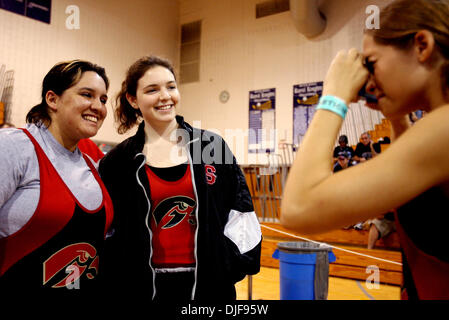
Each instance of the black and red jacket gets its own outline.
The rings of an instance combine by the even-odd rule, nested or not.
[[[234,284],[250,274],[254,274],[260,271],[261,235],[260,226],[254,212],[251,196],[244,176],[232,153],[222,138],[214,133],[194,128],[184,122],[182,117],[176,116],[179,127],[187,132],[190,140],[186,145],[189,151],[189,161],[192,172],[192,182],[196,197],[196,208],[197,230],[195,245],[196,266],[195,271],[195,281],[192,291],[192,299],[198,300],[221,301],[236,298]],[[114,148],[101,160],[99,170],[102,178],[114,203],[114,219],[112,224],[111,235],[106,242],[106,256],[103,267],[105,286],[109,287],[109,292],[125,292],[129,294],[138,293],[151,299],[155,296],[154,269],[151,263],[152,245],[152,232],[146,222],[151,211],[150,205],[151,193],[147,175],[145,171],[146,158],[142,152],[145,141],[144,123],[142,122],[134,136],[125,140]],[[234,230],[243,232],[233,238],[228,229],[230,220]]]

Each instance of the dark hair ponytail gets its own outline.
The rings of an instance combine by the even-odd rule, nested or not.
[[[52,68],[46,75],[43,80],[41,95],[41,103],[31,108],[31,110],[26,114],[26,123],[33,123],[39,125],[44,124],[48,127],[51,123],[51,118],[47,103],[46,102],[46,95],[48,91],[52,91],[59,96],[63,94],[64,91],[75,85],[81,78],[84,72],[89,71],[96,72],[104,80],[107,90],[109,87],[109,80],[106,75],[105,69],[88,61],[76,60],[65,62],[61,62],[52,67]]]

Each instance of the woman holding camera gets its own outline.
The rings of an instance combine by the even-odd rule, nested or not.
[[[322,97],[287,181],[282,207],[282,222],[286,227],[306,233],[321,232],[371,218],[397,207],[396,223],[404,255],[404,284],[409,298],[430,299],[449,299],[449,254],[446,246],[449,202],[449,110],[449,0],[398,0],[385,7],[380,14],[380,29],[366,30],[363,41],[363,53],[354,49],[339,52],[331,64],[325,80]],[[379,110],[391,121],[393,144],[384,152],[371,160],[334,174],[331,169],[333,144],[343,122],[348,103],[357,99],[358,91],[366,84],[366,91],[375,95],[379,102],[368,105]],[[428,114],[411,128],[407,114],[423,108]]]

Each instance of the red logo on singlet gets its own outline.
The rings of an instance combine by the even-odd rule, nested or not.
[[[216,172],[216,168],[214,166],[210,165],[205,165],[206,182],[210,185],[213,185],[215,182],[217,177],[215,173]]]
[[[53,288],[60,288],[68,286],[78,282],[80,277],[85,274],[88,279],[92,279],[97,275],[98,271],[99,259],[97,255],[97,250],[91,245],[87,243],[77,243],[65,247],[61,249],[46,260],[43,264],[43,285],[47,284]]]

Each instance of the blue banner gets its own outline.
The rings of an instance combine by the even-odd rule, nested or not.
[[[248,148],[250,153],[257,153],[274,152],[275,144],[275,140],[272,135],[275,135],[275,112],[276,90],[274,87],[269,89],[265,89],[250,91],[249,94],[249,135]]]
[[[39,21],[44,22],[49,24],[51,19],[51,0],[0,0],[0,9],[2,9],[34,19]]]
[[[295,85],[293,87],[293,144],[298,145],[301,141],[307,130],[315,112],[315,108],[322,94],[323,82],[314,82],[310,83]]]

